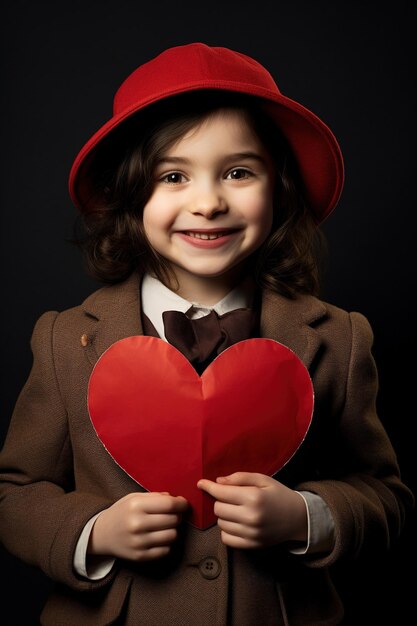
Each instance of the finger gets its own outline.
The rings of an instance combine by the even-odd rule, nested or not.
[[[168,546],[174,542],[177,537],[177,533],[176,529],[167,529],[163,530],[150,532],[140,536],[137,541],[136,547],[142,549],[149,549],[159,547]]]
[[[206,479],[201,479],[197,484],[198,488],[203,490],[219,501],[228,503],[238,505],[243,503],[243,495],[240,490],[240,487],[229,485],[222,485]]]
[[[214,504],[214,512],[217,517],[230,522],[242,523],[242,506],[223,502],[217,500]]]
[[[239,549],[255,549],[261,547],[258,542],[250,539],[240,537],[221,531],[221,540],[224,545],[234,548]]]
[[[269,486],[274,479],[269,476],[264,475],[260,473],[244,472],[236,472],[227,476],[217,478],[217,483],[230,485],[241,486],[255,486],[260,488]]]
[[[249,527],[238,523],[226,521],[220,518],[219,518],[217,522],[219,528],[227,534],[231,535],[245,539],[251,540],[255,540],[256,536],[255,533],[256,533],[255,529]]]
[[[165,546],[163,547],[151,548],[147,550],[141,550],[133,555],[133,559],[140,562],[145,561],[149,561],[158,559],[162,558],[166,556],[170,553],[170,546]]]
[[[148,497],[157,497],[163,495],[168,496],[172,498],[178,498],[183,496],[175,496],[170,493],[171,492],[159,491],[154,491],[150,492],[147,491],[143,492],[136,492],[133,494],[129,494],[132,495],[143,497],[147,496]]]
[[[156,513],[152,514],[146,514],[141,521],[140,525],[138,525],[137,532],[148,532],[158,530],[163,530],[173,528],[177,526],[181,523],[182,519],[181,515],[175,514],[161,514]]]
[[[159,497],[149,498],[143,502],[142,510],[147,513],[157,513],[168,514],[183,513],[188,509],[189,505],[186,499],[181,496],[167,496],[159,494],[153,494]]]

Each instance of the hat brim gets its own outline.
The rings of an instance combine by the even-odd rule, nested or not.
[[[89,171],[93,160],[98,153],[104,140],[114,135],[121,125],[135,114],[157,102],[186,92],[211,89],[244,93],[262,98],[266,103],[269,114],[277,124],[292,150],[303,182],[308,203],[318,224],[328,217],[335,207],[340,197],[344,180],[344,168],[342,154],[338,143],[331,130],[313,113],[298,103],[283,95],[255,85],[244,85],[226,81],[215,81],[211,83],[206,80],[200,83],[182,84],[180,88],[159,93],[151,98],[136,104],[115,115],[107,122],[90,138],[77,155],[71,169],[69,179],[69,193],[74,204],[83,212],[88,212],[92,205],[95,195],[91,186]]]

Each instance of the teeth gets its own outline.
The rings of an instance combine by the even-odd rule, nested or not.
[[[221,232],[217,233],[203,233],[191,232],[187,231],[186,234],[192,237],[205,240],[213,240],[219,238],[223,236],[228,233]]]

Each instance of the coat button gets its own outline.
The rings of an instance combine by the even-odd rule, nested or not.
[[[88,335],[86,334],[82,334],[80,340],[82,346],[85,347],[88,345],[89,341]]]
[[[214,579],[218,577],[221,571],[221,566],[219,561],[214,557],[206,557],[199,563],[198,567],[201,574],[204,578],[209,579]]]

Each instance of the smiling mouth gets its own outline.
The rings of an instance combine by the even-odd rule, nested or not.
[[[213,239],[220,239],[220,237],[224,237],[232,232],[231,230],[220,232],[222,233],[197,233],[190,230],[186,230],[184,234],[194,238],[195,239],[205,239],[210,241]]]
[[[196,239],[207,240],[213,240],[218,239],[222,237],[227,236],[237,231],[237,229],[230,229],[228,230],[211,232],[205,231],[182,231],[184,235],[186,235]]]

